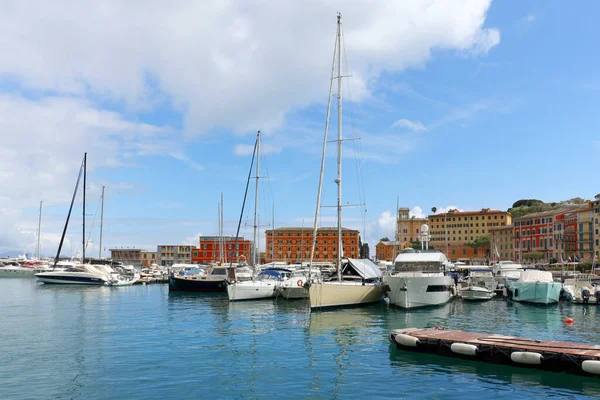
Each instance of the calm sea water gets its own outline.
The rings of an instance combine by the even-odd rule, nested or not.
[[[310,313],[303,301],[270,300],[230,304],[226,296],[169,293],[167,285],[157,285],[111,288],[105,287],[45,286],[28,279],[0,279],[0,399],[75,399],[314,398],[417,398],[430,399],[531,398],[600,397],[600,379],[589,378],[402,352],[389,344],[387,336],[391,329],[406,327],[444,326],[455,329],[588,343],[600,343],[600,313],[595,306],[566,305],[538,307],[495,300],[483,303],[452,302],[443,307],[409,312],[387,308],[384,304],[363,308]],[[562,321],[567,316],[575,318],[575,325],[565,326]]]

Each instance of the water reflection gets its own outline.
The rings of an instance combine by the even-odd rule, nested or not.
[[[563,396],[581,394],[597,397],[600,393],[600,381],[596,378],[579,377],[561,373],[554,373],[528,368],[514,367],[428,354],[415,353],[396,349],[395,345],[389,345],[389,359],[392,367],[398,369],[398,374],[408,381],[412,381],[420,376],[433,375],[446,376],[461,383],[456,389],[455,396],[459,393],[466,398],[470,397],[483,387],[497,391],[509,390],[514,391],[514,387],[519,387],[520,395],[527,398],[536,397],[546,397],[550,394]],[[508,389],[507,384],[513,385],[513,389]]]

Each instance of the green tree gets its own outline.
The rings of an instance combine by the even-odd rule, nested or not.
[[[475,249],[482,248],[490,249],[490,235],[485,235],[477,237],[474,241],[467,243],[466,244],[466,245]]]
[[[381,237],[380,241],[390,241],[390,240],[387,236],[382,238]]]
[[[535,252],[530,252],[523,254],[523,258],[525,259],[534,260],[539,260],[544,258],[544,254],[541,252],[537,252],[533,251]]]
[[[434,215],[435,215],[437,211],[437,207],[432,207],[431,210]]]
[[[360,248],[360,258],[363,259],[369,259],[370,257],[370,251],[369,244],[367,243],[363,243]]]
[[[595,199],[598,200],[600,200],[600,193],[599,193],[595,195]]]

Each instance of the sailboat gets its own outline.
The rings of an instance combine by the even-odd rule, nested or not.
[[[314,257],[317,235],[326,149],[331,103],[333,80],[337,79],[338,88],[337,103],[338,114],[337,163],[337,213],[337,280],[313,282],[310,276],[306,284],[309,288],[310,309],[340,306],[346,306],[366,304],[380,301],[383,293],[381,281],[382,273],[370,260],[348,260],[344,263],[342,259],[343,248],[342,233],[342,100],[342,30],[341,14],[337,15],[337,31],[330,87],[322,155],[321,167],[313,234],[309,275]],[[337,77],[333,77],[337,58]]]
[[[253,232],[253,242],[254,250],[252,254],[251,266],[253,270],[253,279],[249,281],[238,281],[231,283],[227,286],[228,297],[230,301],[263,299],[275,297],[277,293],[278,288],[283,280],[291,275],[291,270],[283,268],[269,268],[263,269],[257,276],[258,252],[256,246],[258,223],[257,213],[258,199],[258,188],[260,165],[260,131],[258,131],[255,144],[256,163],[255,186],[255,202]],[[238,225],[238,235],[239,233],[239,223]]]

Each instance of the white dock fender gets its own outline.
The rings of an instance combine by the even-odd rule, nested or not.
[[[593,374],[600,374],[600,360],[586,360],[582,362],[582,367],[583,371]]]
[[[420,343],[419,339],[413,336],[408,335],[400,333],[396,335],[395,340],[398,344],[409,347],[416,347]]]
[[[475,356],[479,350],[477,346],[475,345],[463,343],[452,343],[450,347],[452,352],[459,354],[471,356]]]
[[[512,352],[511,355],[511,360],[517,363],[535,365],[539,365],[542,363],[543,357],[540,353],[530,352]]]

